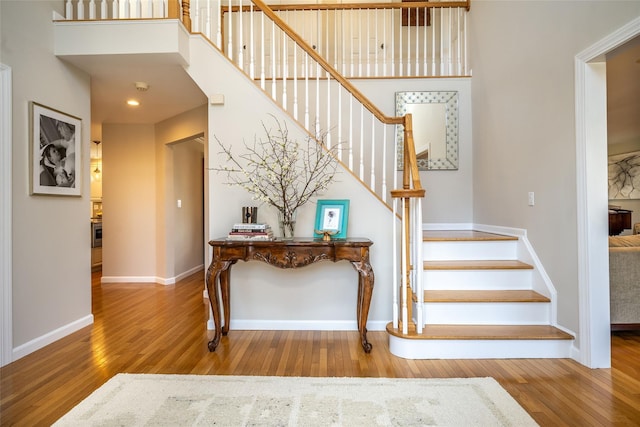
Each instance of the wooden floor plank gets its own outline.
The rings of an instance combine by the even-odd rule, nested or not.
[[[220,375],[256,375],[354,377],[494,377],[541,426],[577,426],[640,425],[640,333],[627,331],[612,335],[612,369],[589,369],[570,359],[462,360],[408,360],[393,356],[389,351],[388,334],[383,331],[369,331],[368,338],[374,348],[368,355],[361,350],[358,331],[309,332],[305,331],[249,331],[231,330],[212,354],[206,344],[213,334],[204,327],[208,311],[202,296],[202,272],[173,285],[110,284],[102,286],[94,276],[93,297],[94,324],[45,347],[0,369],[0,425],[15,426],[49,425],[117,373],[178,373]]]

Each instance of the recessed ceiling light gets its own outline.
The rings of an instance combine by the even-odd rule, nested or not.
[[[127,104],[131,106],[138,106],[140,105],[139,101],[132,99],[128,100],[127,99]]]

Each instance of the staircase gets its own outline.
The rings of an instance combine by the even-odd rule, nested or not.
[[[422,306],[424,328],[420,334],[414,330],[405,336],[390,323],[387,327],[391,352],[397,356],[413,359],[528,358],[569,358],[574,337],[553,326],[553,309],[550,297],[552,290],[542,285],[541,275],[532,263],[520,261],[518,255],[527,249],[521,237],[471,230],[423,231],[423,270],[424,291]],[[419,311],[419,298],[413,294],[414,312]]]

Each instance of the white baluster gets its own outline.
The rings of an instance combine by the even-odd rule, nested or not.
[[[317,136],[320,129],[320,116],[319,118],[320,110],[320,73],[321,73],[319,64],[316,61],[316,75],[315,73],[316,81],[316,92],[315,96],[316,100],[315,111],[315,119],[314,123],[315,131],[315,135]]]
[[[378,23],[378,16],[379,12],[377,8],[373,10],[374,16],[375,38],[375,43],[374,50],[375,48],[374,63],[375,64],[374,75],[375,77],[379,77],[379,60],[378,56],[379,48],[379,44]]]
[[[366,76],[370,78],[370,60],[371,50],[370,41],[371,37],[370,26],[371,21],[370,16],[370,10],[366,8],[366,15],[363,13],[362,15],[366,17],[366,51],[365,55],[366,57]]]
[[[96,7],[95,0],[90,0],[89,5],[89,19],[91,20],[95,20],[96,18]]]
[[[121,13],[122,18],[126,19],[130,18],[130,1],[132,0],[123,0],[122,7],[122,15]]]
[[[399,44],[398,51],[399,49],[398,70],[398,76],[404,76],[403,69],[403,63],[404,65],[403,56],[404,49],[403,46],[403,32],[404,30],[400,22],[398,26],[399,26],[398,36],[399,40]]]
[[[138,0],[131,0],[131,6],[130,17],[133,18],[140,18],[141,16],[141,2]]]
[[[387,34],[386,30],[387,28],[387,12],[384,8],[381,13],[382,13],[383,23],[383,29],[382,44],[378,40],[378,44],[382,50],[383,66],[382,76],[387,76],[387,55],[388,45],[386,40]]]
[[[304,74],[305,80],[305,106],[304,123],[305,129],[309,129],[310,114],[309,107],[310,109],[309,102],[309,62],[309,56],[308,53],[305,57],[305,70]]]
[[[238,52],[237,63],[238,67],[244,71],[244,51],[245,45],[243,29],[244,13],[242,8],[243,4],[242,5],[242,0],[239,0],[239,9],[238,16],[239,14],[238,25]]]
[[[253,4],[254,3],[250,2],[250,58],[250,76],[252,80],[255,78],[255,51],[254,28],[254,15]]]
[[[107,0],[101,0],[101,8],[100,19],[108,19],[108,9]]]
[[[266,60],[265,51],[265,37],[264,24],[265,26],[264,18],[264,14],[261,10],[260,14],[261,18],[260,28],[261,52],[261,71],[260,78],[261,86],[262,90],[266,90],[265,77],[265,64]]]
[[[388,195],[387,188],[387,135],[388,131],[387,126],[383,126],[383,135],[382,158],[382,178],[381,193],[383,197],[383,200],[386,204]]]
[[[326,98],[327,106],[327,122],[325,128],[327,132],[327,139],[326,143],[328,148],[331,148],[331,95],[331,77],[330,73],[327,77],[327,94]]]
[[[359,53],[358,58],[358,76],[362,78],[362,74],[363,50],[363,44],[362,23],[360,19],[358,22],[358,45],[359,43],[358,50]],[[362,16],[362,9],[358,9],[358,13],[357,16],[360,17]],[[364,55],[368,55],[368,51],[364,50]]]
[[[295,43],[293,49],[294,53],[293,62],[293,92],[294,90],[293,99],[293,116],[295,120],[298,120],[298,74],[297,57],[298,47]]]
[[[440,8],[440,75],[442,76],[446,75],[445,66],[446,68],[444,57],[444,46],[445,32],[444,9]]]
[[[272,69],[271,82],[272,80],[272,99],[277,100],[276,91],[276,60],[277,62],[276,53],[276,47],[275,26],[276,26],[274,22],[271,23],[272,32],[271,39],[272,53],[271,57]]]
[[[375,116],[371,113],[371,135],[370,139],[371,143],[370,147],[371,153],[371,170],[370,185],[371,189],[375,194],[376,190],[376,179],[375,170],[376,172],[375,161],[376,144],[375,133]]]
[[[342,154],[343,150],[342,145],[342,112],[342,87],[338,87],[338,139],[337,143],[340,144],[338,152],[338,159],[342,162]]]
[[[349,169],[353,171],[353,160],[354,162],[353,153],[353,98],[351,95],[349,98],[349,120],[348,125],[349,125],[348,148],[348,159]]]
[[[431,23],[432,23],[430,31],[431,31],[432,48],[431,49],[431,76],[437,76],[437,72],[436,55],[435,57],[436,49],[436,30],[435,28],[437,20],[436,19],[436,11],[439,15],[439,9],[434,8],[433,10]]]
[[[359,176],[360,180],[364,181],[364,108],[363,104],[360,104],[360,121],[359,119],[360,127],[360,135],[359,156]]]
[[[422,198],[416,198],[416,207],[415,209],[417,214],[415,240],[416,238],[417,256],[414,265],[418,266],[416,269],[417,274],[416,281],[417,294],[418,298],[417,311],[417,333],[420,334],[423,332],[423,327],[425,323],[423,311],[424,301],[424,285],[423,281],[424,279],[423,268],[418,268],[423,265],[423,256],[422,235]]]
[[[350,15],[349,35],[350,45],[350,68],[349,77],[353,77],[355,76],[354,71],[354,43],[353,38],[354,40],[353,34],[354,22],[354,12],[355,11],[351,10],[349,15]]]
[[[233,20],[232,5],[232,1],[230,0],[228,2],[228,25],[229,29],[227,34],[228,36],[228,40],[227,53],[229,60],[233,62]]]
[[[73,20],[73,7],[72,0],[66,0],[66,6],[65,15],[66,20]]]
[[[407,306],[408,302],[407,287],[407,255],[406,251],[407,243],[407,237],[405,231],[405,221],[407,221],[405,213],[405,200],[404,197],[401,201],[402,216],[401,225],[401,280],[402,286],[401,291],[402,329],[404,334],[408,334],[408,311]]]
[[[463,23],[464,45],[464,75],[468,75],[471,73],[470,72],[467,53],[468,53],[467,46],[468,46],[467,41],[467,15],[464,11],[463,14]]]
[[[393,250],[392,261],[392,290],[393,288],[392,297],[393,302],[392,315],[392,326],[397,329],[399,325],[399,298],[398,275],[398,266],[397,227],[396,223],[397,213],[397,199],[393,198],[392,205],[393,214],[391,217]]]
[[[448,45],[449,45],[447,58],[448,60],[448,66],[447,75],[449,76],[453,75],[453,39],[452,35],[453,27],[453,10],[450,8],[447,9],[448,21]]]
[[[84,18],[84,1],[82,0],[78,0],[77,7],[77,19],[79,20],[83,20]]]
[[[286,33],[282,32],[282,46],[281,50],[282,54],[282,68],[281,72],[282,78],[282,108],[287,112],[287,79],[288,75],[287,70],[288,70],[287,55],[287,44]]]
[[[120,14],[119,9],[120,11],[118,0],[113,0],[112,7],[112,19],[118,19],[120,18]]]
[[[200,9],[198,0],[190,0],[190,8],[189,10],[192,26],[191,30],[194,32],[202,32],[200,18]]]
[[[390,75],[395,77],[395,31],[393,28],[393,23],[396,22],[395,16],[398,13],[392,10],[390,13],[391,13],[392,30],[391,33],[391,53],[390,57],[391,59],[391,71]]]
[[[420,64],[419,57],[419,40],[420,28],[422,28],[418,25],[419,23],[419,14],[420,12],[418,8],[416,8],[416,16],[415,39],[415,75],[418,76],[420,75],[419,68],[419,62]],[[426,29],[426,21],[425,24],[424,28]]]
[[[217,0],[219,1],[215,1],[216,9],[216,22],[217,20],[216,29],[216,45],[219,49],[223,49],[222,42],[222,35],[221,31],[222,25],[221,4],[222,0]]]
[[[427,24],[429,17],[430,13],[429,8],[424,8],[424,21],[425,25],[423,29],[423,74],[424,76],[428,76],[428,52],[427,54],[428,48],[428,28]]]

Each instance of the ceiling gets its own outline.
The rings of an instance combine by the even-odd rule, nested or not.
[[[91,140],[102,140],[101,123],[126,123],[153,124],[207,103],[207,98],[184,70],[181,60],[170,55],[101,55],[66,58],[91,75],[91,107],[92,123]],[[609,145],[634,141],[640,141],[640,36],[607,54],[608,128],[608,137]],[[136,82],[144,82],[148,84],[149,90],[142,92],[136,89]],[[129,107],[125,101],[131,98],[139,99],[140,103],[139,107]]]
[[[102,140],[102,124],[154,124],[207,103],[207,98],[189,76],[178,59],[165,55],[100,55],[98,56],[79,56],[65,59],[91,74],[91,141]],[[142,92],[135,87],[137,82],[147,83],[148,90]],[[139,107],[131,107],[125,102],[130,99],[137,99],[140,103]]]

